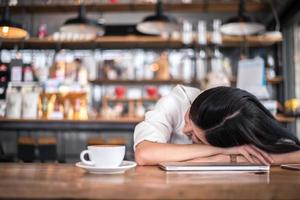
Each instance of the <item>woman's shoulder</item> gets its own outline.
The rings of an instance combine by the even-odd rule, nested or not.
[[[183,85],[179,84],[175,87],[174,87],[171,93],[172,96],[181,101],[187,101],[190,105],[194,100],[201,92],[201,90],[197,88]]]

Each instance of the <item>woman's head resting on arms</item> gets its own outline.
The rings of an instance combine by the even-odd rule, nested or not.
[[[222,147],[227,147],[238,146],[246,144],[252,144],[267,152],[274,153],[285,153],[297,150],[300,150],[300,143],[298,139],[278,122],[274,118],[272,114],[263,106],[255,96],[241,89],[228,87],[217,87],[205,91],[196,98],[187,112],[185,116],[185,124],[183,132],[189,136],[190,136],[194,143],[202,143]]]

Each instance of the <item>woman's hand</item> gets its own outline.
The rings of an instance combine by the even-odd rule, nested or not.
[[[261,163],[268,165],[272,164],[274,162],[270,155],[269,154],[253,145],[241,145],[243,146],[238,146],[227,148],[225,148],[223,154],[229,155],[232,154],[241,155],[246,158],[247,161],[251,163],[256,163],[256,159],[257,160]]]

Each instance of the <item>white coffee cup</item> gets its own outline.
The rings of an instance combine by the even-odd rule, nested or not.
[[[88,150],[85,150],[81,152],[80,157],[81,160],[84,164],[101,168],[112,168],[120,166],[124,158],[125,154],[125,146],[123,145],[91,145],[93,146],[88,146]],[[86,160],[84,157],[86,153],[87,154],[89,155],[90,160]]]

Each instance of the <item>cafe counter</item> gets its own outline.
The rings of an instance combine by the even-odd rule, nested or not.
[[[0,199],[299,199],[300,195],[300,171],[291,171],[283,169],[279,167],[272,167],[270,173],[266,173],[234,172],[189,172],[182,173],[166,172],[161,170],[156,166],[149,166],[145,167],[141,166],[128,170],[124,174],[104,175],[87,174],[84,170],[78,168],[73,164],[48,164],[32,163],[28,164],[14,163],[0,163]]]

